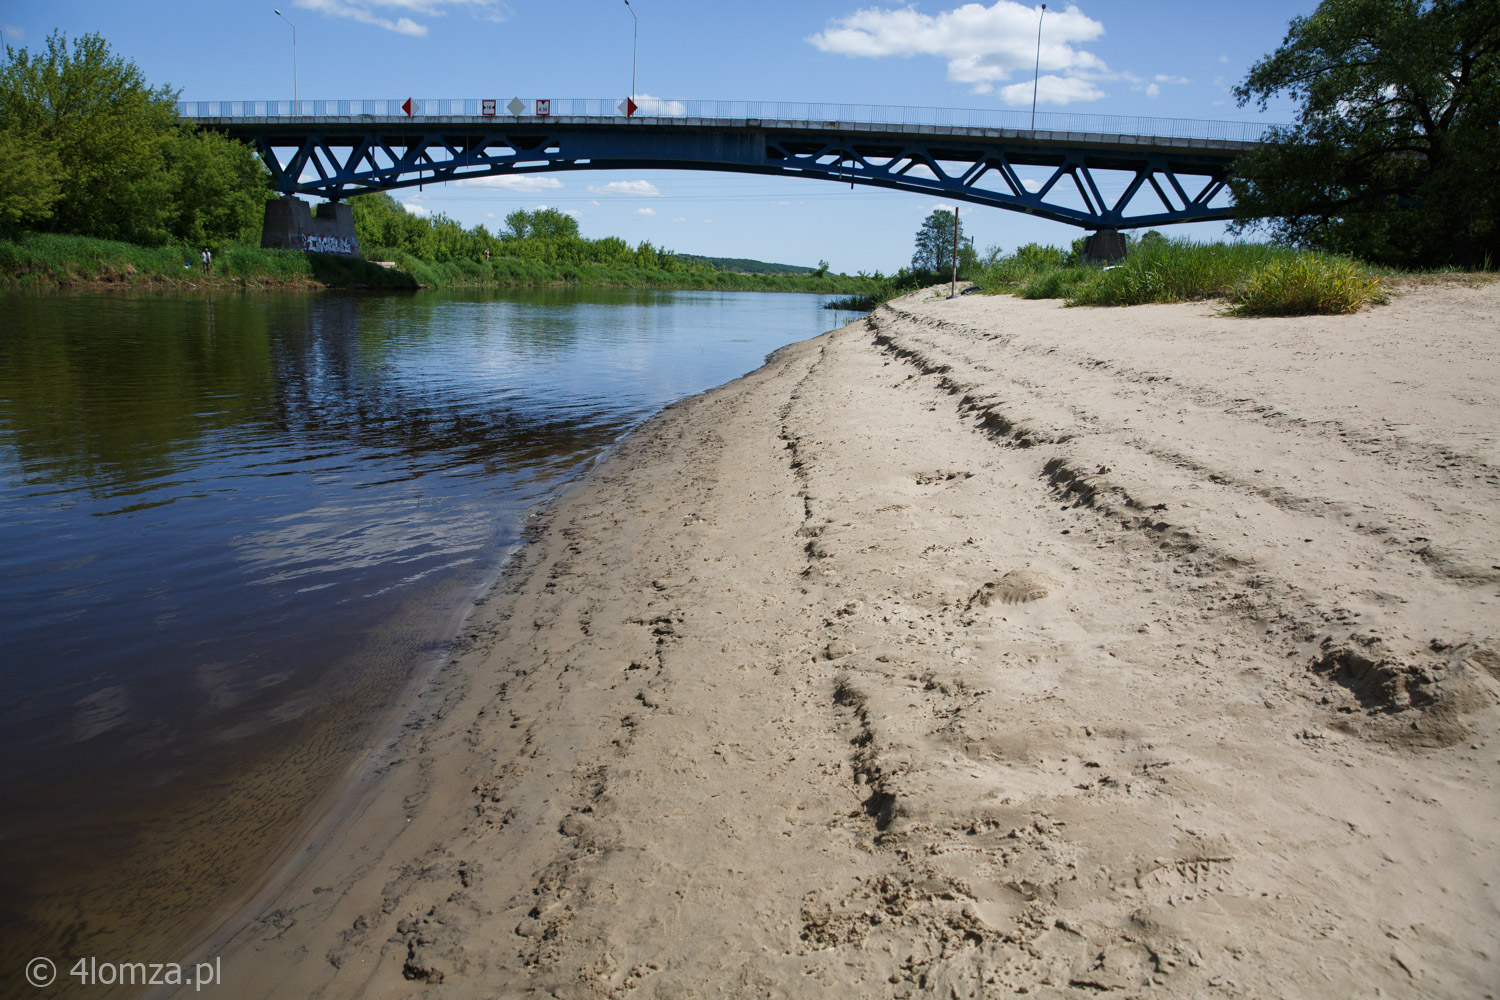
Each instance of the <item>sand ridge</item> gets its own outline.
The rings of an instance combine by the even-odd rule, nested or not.
[[[877,997],[938,996],[1491,996],[1500,977],[1495,723],[1500,696],[1500,419],[1500,286],[1417,291],[1355,318],[1250,321],[1221,317],[1207,304],[1087,311],[1002,297],[911,295],[840,331],[778,351],[761,371],[663,411],[558,503],[381,762],[375,789],[224,950],[225,993],[235,996]]]

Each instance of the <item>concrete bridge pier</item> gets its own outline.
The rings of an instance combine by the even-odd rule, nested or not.
[[[309,252],[360,257],[351,206],[343,202],[327,202],[319,205],[315,216],[309,204],[291,194],[265,204],[261,247],[301,250]]]
[[[1123,260],[1126,255],[1126,240],[1117,229],[1106,228],[1089,235],[1085,240],[1082,259],[1086,262],[1096,262],[1115,263]]]

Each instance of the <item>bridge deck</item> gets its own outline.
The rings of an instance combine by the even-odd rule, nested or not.
[[[192,119],[198,125],[232,133],[316,130],[328,133],[365,130],[373,127],[428,131],[459,127],[469,130],[491,130],[509,127],[539,127],[654,128],[765,131],[801,131],[857,137],[889,135],[894,136],[952,137],[1031,143],[1037,145],[1141,152],[1195,150],[1240,154],[1261,144],[1256,140],[1089,132],[1085,131],[856,122],[829,120],[741,119],[636,116],[628,119],[621,116],[430,116],[349,115],[343,116],[208,116]]]

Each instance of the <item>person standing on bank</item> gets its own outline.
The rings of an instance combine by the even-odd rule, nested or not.
[[[210,250],[205,247],[202,251],[201,256],[205,273],[211,273],[211,262],[212,256]]]

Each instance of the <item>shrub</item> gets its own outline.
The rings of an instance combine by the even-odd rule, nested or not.
[[[1385,302],[1385,297],[1380,278],[1366,275],[1350,260],[1303,253],[1295,257],[1273,261],[1253,274],[1236,289],[1231,299],[1237,303],[1231,312],[1244,315],[1275,315],[1346,314],[1356,312],[1367,302]]]
[[[1046,270],[1033,275],[1018,292],[1019,296],[1026,299],[1061,298],[1068,299],[1078,294],[1081,287],[1094,279],[1099,273],[1098,269],[1087,267],[1069,267]]]

